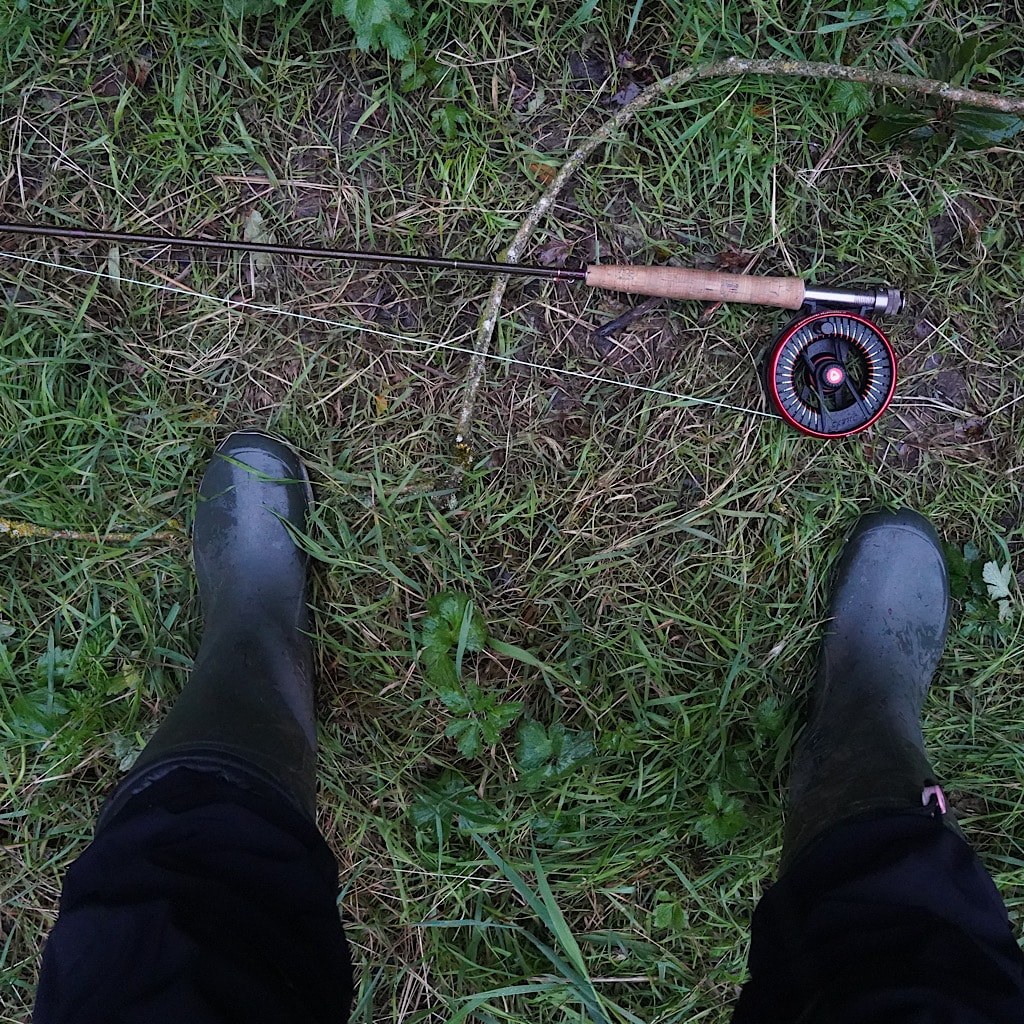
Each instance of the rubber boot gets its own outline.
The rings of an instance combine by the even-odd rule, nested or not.
[[[851,533],[834,573],[829,623],[821,646],[809,720],[793,759],[781,871],[817,836],[840,821],[874,812],[936,802],[948,826],[959,832],[952,813],[945,813],[945,803],[925,751],[920,722],[923,704],[945,644],[949,612],[948,572],[940,543],[929,521],[906,508],[897,513],[876,512],[863,516]]]
[[[306,596],[307,557],[296,545],[289,527],[303,531],[312,495],[304,465],[286,445],[260,432],[234,432],[218,447],[201,483],[193,528],[193,552],[204,621],[204,635],[187,686],[107,806],[99,824],[113,816],[121,804],[156,779],[181,766],[216,772],[250,788],[278,793],[311,819],[315,814],[316,732],[309,615]]]

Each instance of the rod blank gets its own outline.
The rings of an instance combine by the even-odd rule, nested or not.
[[[32,237],[54,237],[75,240],[108,242],[114,244],[145,245],[226,251],[256,252],[277,255],[337,260],[345,262],[390,264],[408,268],[413,267],[471,271],[493,274],[505,273],[562,280],[583,280],[585,272],[580,271],[483,261],[466,261],[442,257],[409,256],[400,254],[306,246],[297,246],[249,241],[237,241],[44,225],[35,225],[13,222],[0,222],[0,232]]]

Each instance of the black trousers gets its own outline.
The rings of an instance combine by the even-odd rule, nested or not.
[[[103,823],[93,842],[67,872],[58,920],[45,946],[33,1024],[337,1024],[348,1019],[352,990],[351,966],[336,901],[338,886],[337,862],[314,825],[280,799],[243,787],[208,772],[179,768],[147,787]]]
[[[121,807],[67,874],[57,923],[45,948],[34,1024],[292,1024],[339,1024],[348,1018],[352,989],[351,967],[336,904],[336,862],[314,826],[288,807],[207,773],[179,768]],[[753,916],[750,975],[736,1010],[733,1024],[1019,1024],[1024,1021],[1024,962],[997,891],[971,849],[923,807],[839,825],[813,844],[766,894]]]
[[[765,895],[754,913],[749,963],[751,978],[742,993],[732,1024],[1005,1024],[1024,1022],[1024,958],[1011,930],[1006,910],[992,881],[968,843],[945,827],[933,808],[918,807],[837,825],[809,847]]]

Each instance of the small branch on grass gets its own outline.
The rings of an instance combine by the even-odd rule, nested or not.
[[[0,517],[0,539],[5,537],[16,540],[29,539],[87,541],[101,544],[105,543],[128,544],[135,542],[177,542],[186,538],[185,531],[172,520],[170,524],[178,528],[170,531],[147,533],[112,532],[106,533],[89,532],[42,527],[23,521]]]
[[[948,83],[880,70],[806,61],[732,59],[680,70],[655,82],[622,108],[568,157],[555,177],[526,217],[502,258],[503,263],[517,264],[539,223],[559,197],[570,179],[594,151],[632,121],[639,112],[667,92],[689,82],[734,76],[802,77],[816,79],[853,82],[931,96],[953,103],[1006,113],[1024,114],[1024,98],[996,95],[954,86]],[[479,319],[472,360],[467,374],[464,400],[457,426],[457,444],[465,446],[470,435],[478,391],[484,376],[487,359],[509,276],[496,277],[485,309]]]

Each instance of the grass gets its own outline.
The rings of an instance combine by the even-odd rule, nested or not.
[[[187,527],[197,480],[216,440],[235,426],[267,426],[291,437],[309,461],[318,490],[316,603],[321,641],[321,825],[342,865],[342,903],[360,974],[355,1021],[725,1021],[742,978],[750,914],[778,859],[787,755],[813,662],[828,567],[856,514],[881,503],[925,510],[949,541],[1021,568],[1021,146],[1012,140],[986,151],[873,145],[825,83],[721,80],[666,97],[587,166],[536,241],[567,243],[572,257],[715,265],[736,252],[763,273],[807,273],[824,283],[900,282],[909,288],[909,311],[889,325],[902,362],[894,407],[871,433],[829,446],[789,433],[779,421],[616,386],[615,380],[761,409],[753,363],[785,317],[771,310],[724,308],[705,321],[685,302],[635,322],[605,359],[590,344],[591,329],[623,311],[622,298],[513,282],[489,370],[464,483],[452,490],[453,439],[468,357],[422,341],[468,345],[490,282],[460,275],[398,274],[297,260],[258,270],[247,260],[25,243],[18,252],[88,270],[119,268],[119,283],[0,258],[5,307],[0,358],[1,516],[93,534],[127,529],[133,542],[3,541],[0,814],[3,836],[0,1021],[28,1020],[40,946],[55,916],[62,875],[87,842],[99,804],[183,685],[201,628],[186,541],[144,539]],[[3,15],[0,213],[23,219],[235,236],[255,208],[280,239],[487,258],[504,247],[538,194],[540,177],[610,114],[606,102],[626,80],[575,81],[573,53],[611,71],[628,48],[637,80],[710,57],[797,55],[918,72],[972,33],[994,40],[1015,21],[982,3],[918,5],[904,25],[884,16],[844,30],[814,6],[757,1],[740,9],[619,1],[603,5],[437,4],[419,13],[429,83],[405,93],[383,57],[357,54],[315,3],[249,22],[224,17],[217,2],[137,5],[73,2],[61,11],[12,5]],[[927,711],[929,746],[1017,922],[1023,905],[1019,617],[1000,626],[993,602],[962,603]],[[498,743],[467,759],[444,734],[453,716],[415,660],[427,598],[446,589],[469,594],[495,640],[527,650],[542,667],[495,649],[463,657],[463,678],[523,712]],[[583,763],[531,770],[525,727],[591,745]],[[1022,93],[1021,48],[1010,39],[974,85]],[[262,313],[128,283],[164,281],[305,315]],[[153,65],[144,89],[120,83],[115,74],[144,57]]]

